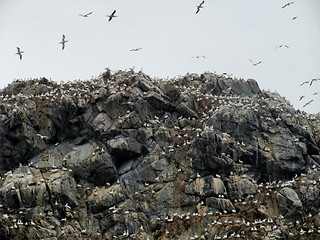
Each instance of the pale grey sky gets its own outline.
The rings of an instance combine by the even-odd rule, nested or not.
[[[320,80],[311,86],[306,84],[300,87],[300,83],[320,77],[320,0],[297,0],[291,5],[283,9],[283,5],[292,0],[204,0],[203,9],[195,15],[196,7],[203,0],[54,0],[0,0],[0,89],[15,79],[46,77],[56,81],[80,79],[90,79],[92,75],[97,76],[107,67],[113,70],[122,70],[135,66],[137,71],[141,69],[149,75],[160,77],[183,75],[188,72],[200,73],[207,71],[221,73],[226,72],[240,78],[253,78],[257,80],[261,88],[276,91],[287,98],[296,108],[300,108],[308,112],[319,112],[320,95],[312,95],[320,90]],[[66,36],[67,43],[63,52],[59,43],[62,39],[62,33]],[[25,52],[21,61],[16,53],[16,46]],[[107,16],[117,9],[117,17],[108,22]],[[87,19],[77,15],[87,13],[94,11]],[[315,99],[309,106],[302,108],[303,104],[312,99]],[[249,59],[255,62],[262,61],[260,65],[253,67]],[[131,53],[130,49],[142,47],[141,51]],[[288,45],[290,49],[274,47],[284,44]],[[203,54],[206,58],[191,58]],[[299,101],[300,95],[305,95],[304,99]],[[295,16],[299,17],[292,21]]]

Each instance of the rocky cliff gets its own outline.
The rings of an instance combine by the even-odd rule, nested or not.
[[[77,81],[58,84],[44,78],[26,81],[16,81],[1,91],[0,116],[0,220],[0,239],[320,239],[320,134],[319,115],[311,115],[295,110],[286,100],[275,93],[261,90],[255,80],[240,80],[209,73],[199,75],[191,74],[173,79],[153,79],[141,72],[121,71],[114,73],[108,71],[89,81]]]

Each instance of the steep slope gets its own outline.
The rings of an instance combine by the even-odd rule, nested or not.
[[[153,79],[141,72],[122,71],[112,74],[108,70],[98,78],[88,81],[78,81],[58,84],[44,78],[27,81],[15,81],[2,91],[0,110],[0,169],[2,177],[0,184],[0,216],[1,220],[0,239],[213,239],[320,239],[320,151],[319,115],[311,115],[295,110],[286,100],[275,93],[260,90],[257,81],[232,79],[210,73],[198,75],[191,74],[175,79]]]

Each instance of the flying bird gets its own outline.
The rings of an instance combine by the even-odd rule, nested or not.
[[[280,48],[284,47],[289,48],[289,46],[287,45],[280,45],[278,46],[277,47],[276,45],[275,50],[278,48]]]
[[[203,55],[200,55],[192,57],[193,58],[199,59],[200,58],[205,58],[207,57]]]
[[[284,8],[290,6],[292,4],[294,4],[294,2],[291,2],[287,3],[281,7]]]
[[[317,92],[313,93],[313,95],[318,95],[319,93],[320,92]]]
[[[115,15],[116,11],[117,10],[114,10],[111,15],[107,15],[108,18],[109,16],[109,20],[107,21],[111,21],[112,19],[113,18],[118,16]]]
[[[254,66],[258,65],[262,63],[262,61],[257,62],[255,63],[250,59],[249,59],[253,65]]]
[[[204,0],[197,6],[197,8],[196,15],[200,10],[200,9],[204,7],[202,5],[204,4]]]
[[[90,12],[86,14],[78,14],[83,17],[87,17],[93,13],[94,12]]]
[[[63,51],[65,47],[65,43],[69,41],[67,40],[65,40],[65,35],[63,35],[62,41],[59,43],[62,44],[62,49]]]
[[[303,107],[305,107],[311,103],[312,101],[313,103],[313,99],[303,105]]]
[[[296,16],[291,19],[294,20],[298,18],[297,16]]]
[[[305,84],[309,83],[309,81],[304,81],[306,82],[303,82],[299,85],[301,86]]]
[[[130,51],[135,51],[133,52],[139,51],[143,48],[132,48],[134,49],[130,49]]]
[[[310,87],[311,86],[313,82],[320,80],[320,78],[318,79],[312,79],[310,83]]]
[[[299,101],[300,101],[304,98],[306,97],[304,96],[300,96]]]
[[[17,47],[17,53],[15,54],[19,55],[20,59],[21,61],[22,59],[22,53],[24,53],[24,51],[21,51],[19,47]]]

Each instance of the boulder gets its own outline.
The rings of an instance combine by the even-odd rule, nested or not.
[[[301,221],[302,217],[302,212],[303,206],[301,201],[298,195],[293,189],[286,187],[282,188],[277,194],[277,198],[279,209],[280,214],[284,216],[286,219],[291,220],[297,220]]]
[[[248,179],[237,176],[229,176],[229,182],[228,180],[226,185],[227,187],[228,195],[230,198],[231,199],[238,199],[247,197],[248,195],[252,195],[256,194],[258,187],[257,185],[253,183],[249,180]]]

